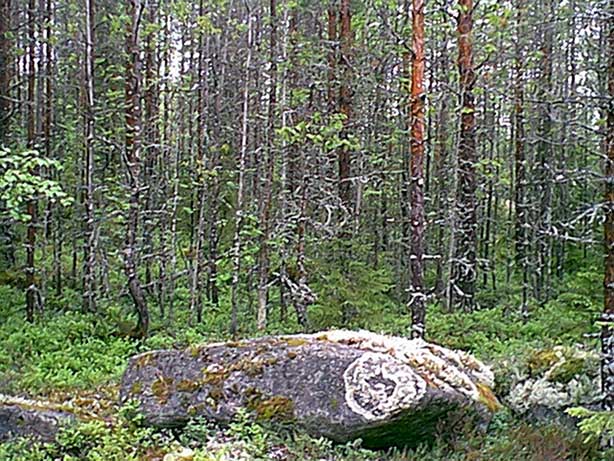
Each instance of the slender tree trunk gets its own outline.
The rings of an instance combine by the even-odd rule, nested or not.
[[[411,203],[410,218],[411,227],[410,250],[411,279],[409,307],[412,313],[412,319],[411,338],[423,338],[425,331],[426,296],[424,290],[424,236],[425,224],[424,201],[424,103],[425,99],[424,88],[425,55],[424,50],[424,0],[412,0],[412,73],[410,103],[410,121],[411,125],[410,140],[411,149],[410,168],[410,199]]]
[[[434,205],[436,216],[435,220],[437,224],[436,251],[437,255],[435,281],[435,293],[438,299],[443,305],[447,304],[445,275],[450,261],[446,256],[447,252],[445,242],[446,234],[449,230],[448,221],[449,217],[448,190],[450,182],[447,177],[446,170],[449,164],[447,143],[448,133],[448,100],[447,87],[449,67],[448,54],[446,48],[447,41],[446,39],[439,53],[439,58],[436,63],[435,79],[440,81],[437,90],[441,95],[437,115],[434,145],[434,178],[436,185]]]
[[[447,213],[448,207],[446,190],[447,184],[445,180],[445,168],[447,164],[447,131],[448,109],[445,95],[442,99],[437,118],[436,139],[434,149],[436,175],[437,181],[436,204],[435,206],[437,214],[437,241],[436,245],[437,251],[436,272],[435,291],[438,297],[442,302],[445,295],[444,270],[447,265],[445,242],[445,237],[448,217]]]
[[[287,315],[288,299],[286,285],[284,282],[288,276],[288,268],[289,242],[287,226],[288,220],[290,192],[288,185],[288,168],[289,152],[288,141],[282,139],[281,152],[280,179],[281,185],[280,189],[279,206],[282,224],[280,233],[282,243],[280,247],[279,287],[280,307],[280,322],[285,322]],[[284,27],[281,55],[282,61],[291,63],[284,68],[281,74],[280,104],[281,120],[281,128],[284,129],[288,126],[289,118],[289,106],[288,99],[289,81],[291,81],[294,51],[293,28],[294,22],[289,19],[289,15],[288,8],[284,8],[282,23]]]
[[[337,13],[332,1],[328,8],[327,17],[328,17],[327,28],[329,52],[328,55],[328,86],[327,91],[328,113],[334,113],[337,105],[336,98],[336,65],[338,57],[337,50]]]
[[[411,247],[411,239],[410,235],[411,225],[411,205],[410,192],[411,188],[410,171],[410,156],[402,154],[411,149],[410,138],[399,142],[399,147],[402,153],[401,175],[399,177],[400,182],[399,186],[401,203],[400,205],[401,227],[399,266],[399,288],[401,291],[402,301],[409,304],[410,298],[410,294],[406,287],[411,286],[411,262],[409,259],[410,253],[406,250]],[[411,94],[411,57],[409,52],[403,53],[402,64],[402,73],[404,80],[401,85],[401,94]],[[407,130],[409,133],[411,129],[410,114],[404,111],[400,111],[402,129]],[[409,7],[410,2],[406,2],[406,12],[408,18],[411,14]],[[405,109],[410,109],[409,105],[405,105]]]
[[[537,264],[535,294],[538,301],[543,304],[548,300],[550,291],[552,240],[551,236],[552,214],[551,206],[552,202],[552,178],[551,173],[554,159],[553,157],[554,151],[552,143],[552,105],[550,101],[552,97],[553,50],[554,28],[554,16],[552,0],[546,0],[544,4],[545,16],[543,20],[542,39],[540,48],[541,56],[539,84],[537,98],[540,105],[538,126],[537,161],[538,176],[537,181],[537,199],[539,203],[537,227]]]
[[[174,320],[175,304],[174,306],[176,285],[179,247],[178,228],[179,221],[180,185],[182,156],[181,155],[184,149],[185,127],[185,109],[187,105],[183,94],[177,92],[176,100],[180,106],[175,113],[174,123],[169,124],[178,126],[178,134],[175,138],[177,144],[173,146],[173,161],[171,213],[170,220],[170,235],[171,239],[170,248],[170,275],[169,292],[170,296],[168,308],[168,323],[172,324]],[[179,87],[184,83],[183,80],[188,75],[187,62],[186,37],[182,35],[180,42],[180,53],[181,57],[179,65],[181,77],[178,83]],[[172,139],[171,128],[169,125],[168,139]],[[170,35],[172,26],[169,19],[168,33]]]
[[[243,226],[244,214],[245,174],[248,144],[248,127],[250,79],[250,71],[253,49],[253,18],[250,14],[248,18],[247,55],[245,64],[243,102],[243,111],[241,137],[241,145],[238,166],[238,182],[237,199],[235,217],[235,231],[233,241],[233,271],[231,291],[231,335],[236,338],[238,331],[238,295],[241,265],[242,238],[241,234]]]
[[[526,249],[527,239],[526,229],[527,223],[525,200],[526,171],[525,148],[524,111],[524,74],[522,41],[524,33],[522,25],[524,4],[524,0],[517,0],[516,4],[517,16],[517,31],[515,43],[515,72],[514,99],[514,166],[515,178],[514,185],[515,231],[516,255],[516,266],[522,278],[522,292],[521,311],[523,315],[527,315],[528,301],[528,291],[529,287]]]
[[[604,308],[602,319],[603,325],[601,334],[602,352],[601,374],[602,376],[603,406],[606,411],[614,411],[614,21],[611,20],[614,15],[614,0],[610,0],[608,7],[609,21],[608,26],[607,50],[608,62],[607,81],[609,104],[606,104],[607,123],[606,140],[607,159],[605,165],[605,195],[604,200],[605,212],[604,231],[605,249]]]
[[[208,283],[207,290],[210,301],[215,306],[219,306],[218,265],[220,230],[220,197],[222,184],[220,177],[223,170],[223,166],[220,153],[219,148],[212,151],[212,170],[216,172],[211,181],[210,206],[211,211],[209,216],[208,229],[209,238],[208,243],[209,256],[208,263]],[[220,67],[215,70],[220,79],[213,80],[216,88],[214,103],[215,111],[221,112],[223,93],[225,86],[227,67],[226,63],[228,55],[228,40],[225,35],[221,40],[218,52],[221,58],[215,62]],[[217,145],[222,145],[223,133],[223,129],[221,121],[218,118],[213,125]]]
[[[53,52],[52,29],[53,21],[52,0],[40,0],[41,17],[39,34],[42,39],[40,66],[44,66],[43,77],[39,91],[42,105],[41,112],[41,129],[44,142],[44,152],[47,159],[53,159],[53,140],[52,135],[54,119],[53,78]],[[47,200],[44,207],[43,232],[42,252],[41,257],[42,261],[47,261],[47,251],[49,247],[49,240],[53,243],[52,234],[54,215],[53,210],[57,208],[51,200]],[[48,277],[47,265],[42,265],[40,286],[41,300],[41,306],[44,306],[44,296],[47,292],[46,286]],[[45,171],[46,175],[52,179],[57,179],[57,172]]]
[[[351,55],[352,39],[350,5],[350,0],[341,0],[340,19],[340,54],[342,73],[339,94],[339,112],[344,115],[342,138],[347,140],[348,138],[352,115],[352,90],[350,86],[352,82]],[[349,147],[344,144],[338,149],[338,163],[339,195],[340,200],[345,212],[351,215],[352,211],[351,186],[351,168],[350,164],[351,160]]]
[[[135,334],[140,337],[146,337],[149,329],[149,314],[147,305],[138,275],[137,258],[137,240],[140,209],[140,200],[141,186],[140,182],[141,166],[141,91],[142,73],[140,46],[139,48],[140,24],[143,7],[141,0],[130,0],[128,7],[129,20],[127,26],[126,49],[127,56],[125,93],[126,105],[125,111],[126,129],[125,147],[129,181],[129,204],[127,220],[126,239],[124,253],[124,268],[128,283],[128,287],[138,315],[138,321]]]
[[[159,142],[159,154],[158,158],[160,179],[160,193],[163,198],[170,197],[172,170],[170,125],[169,121],[171,110],[169,106],[172,100],[169,80],[170,72],[169,66],[170,60],[169,39],[170,15],[168,11],[163,8],[160,17],[160,26],[161,30],[158,57],[158,73],[160,80],[156,85],[159,92],[159,98],[161,102],[160,123],[156,131]],[[169,267],[171,248],[169,243],[171,239],[169,234],[171,217],[171,201],[165,201],[158,222],[158,235],[160,252],[159,269],[159,289],[158,296],[159,310],[161,319],[166,318],[169,292]]]
[[[145,282],[144,289],[150,293],[156,291],[157,283],[152,282],[152,268],[157,259],[154,243],[155,221],[154,216],[157,210],[157,200],[159,187],[157,183],[158,177],[156,171],[156,161],[159,155],[159,141],[158,131],[159,111],[158,96],[159,92],[156,47],[156,33],[150,32],[145,39],[144,50],[145,65],[144,74],[143,101],[144,105],[143,120],[143,134],[144,146],[143,151],[144,157],[143,161],[144,167],[143,182],[149,186],[145,189],[143,209],[143,256]],[[147,27],[153,27],[157,25],[157,0],[152,0],[147,3]]]
[[[11,84],[14,64],[13,51],[13,40],[10,35],[12,13],[11,0],[0,0],[0,147],[8,144],[10,122],[13,109],[13,105],[11,99]],[[14,240],[10,220],[4,216],[0,218],[0,270],[5,269],[15,264],[15,251],[13,242]]]
[[[297,273],[296,282],[292,280],[288,280],[288,287],[291,294],[297,317],[297,321],[304,331],[308,331],[310,327],[309,324],[308,309],[316,300],[315,295],[308,284],[307,271],[305,263],[306,257],[306,223],[308,218],[306,214],[307,206],[308,177],[306,169],[306,155],[303,153],[299,164],[301,179],[299,205],[299,215],[297,225],[297,247],[296,251],[297,263]]]
[[[12,104],[10,96],[10,88],[11,84],[13,63],[12,50],[12,40],[10,35],[11,27],[11,0],[0,0],[0,146],[5,143],[8,132],[9,123],[12,110]]]
[[[92,312],[96,310],[95,265],[95,238],[96,234],[94,216],[94,142],[95,138],[94,93],[94,50],[95,44],[94,29],[95,19],[94,0],[85,0],[86,37],[84,62],[85,76],[85,106],[84,111],[85,123],[85,216],[84,261],[83,290],[83,303],[85,311]]]
[[[206,62],[209,50],[209,38],[205,39],[204,33],[200,33],[199,42],[198,71],[198,142],[197,151],[198,155],[196,169],[196,194],[198,209],[198,220],[196,238],[193,260],[191,288],[191,312],[197,323],[202,321],[202,280],[201,269],[204,265],[203,256],[203,249],[206,219],[206,184],[205,171],[207,162],[206,153],[208,141],[207,130],[208,75]],[[205,12],[202,0],[199,7],[199,15],[204,16]]]
[[[276,0],[270,0],[270,83],[268,107],[267,132],[267,155],[263,189],[260,204],[260,241],[258,273],[258,316],[257,321],[258,327],[261,331],[266,327],[269,279],[269,270],[270,262],[269,258],[270,218],[275,157],[275,121],[277,78],[277,31]]]
[[[36,44],[35,31],[36,13],[35,0],[29,0],[28,4],[27,21],[28,46],[27,59],[27,143],[29,149],[36,149],[36,114],[35,99],[36,65]],[[37,210],[38,204],[36,199],[29,201],[27,205],[27,212],[29,219],[27,228],[26,247],[26,265],[25,269],[26,281],[26,317],[29,322],[33,322],[37,305],[37,295],[38,289],[36,285],[35,270],[36,233],[37,219]]]
[[[457,221],[457,231],[456,244],[452,269],[451,305],[459,307],[466,311],[473,311],[476,279],[476,237],[477,221],[476,198],[476,129],[475,106],[473,91],[476,79],[473,64],[472,36],[473,20],[473,0],[459,0],[458,32],[458,63],[461,97],[460,131],[458,151],[458,182],[456,211]]]

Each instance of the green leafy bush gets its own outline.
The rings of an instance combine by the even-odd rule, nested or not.
[[[0,357],[0,377],[7,391],[22,392],[26,390],[31,393],[74,388],[89,388],[119,378],[127,363],[128,357],[136,352],[136,344],[128,339],[114,336],[113,326],[95,315],[72,312],[56,313],[40,320],[35,324],[29,324],[18,315],[12,315],[5,320],[0,327],[0,333],[4,352]]]
[[[568,414],[580,419],[578,426],[582,434],[586,436],[585,441],[587,442],[605,439],[612,439],[614,436],[614,412],[589,410],[589,409],[581,407],[575,407],[567,410]]]

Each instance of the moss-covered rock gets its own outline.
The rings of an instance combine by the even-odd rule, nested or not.
[[[121,399],[137,398],[147,423],[163,427],[181,425],[193,417],[201,416],[219,422],[231,422],[239,408],[246,408],[258,419],[291,423],[315,436],[324,436],[340,443],[362,438],[367,446],[416,445],[441,432],[440,428],[456,425],[458,417],[472,423],[485,423],[500,406],[492,390],[494,377],[488,368],[468,354],[443,348],[420,340],[383,336],[364,331],[358,332],[336,330],[318,334],[273,337],[198,346],[182,351],[156,351],[132,358],[122,382]],[[135,383],[140,383],[143,392],[135,395]]]
[[[71,424],[79,417],[78,411],[64,406],[48,402],[36,401],[0,395],[0,443],[14,438],[25,437],[45,441],[52,441],[61,427]]]
[[[552,368],[549,373],[549,380],[555,382],[565,384],[569,383],[574,377],[582,375],[586,372],[586,360],[583,358],[575,357],[571,357],[561,361],[554,366]]]
[[[567,407],[581,405],[588,405],[599,398],[599,354],[595,351],[578,347],[570,347],[557,346],[534,351],[528,357],[526,361],[526,374],[518,373],[516,377],[516,382],[511,385],[509,392],[505,399],[514,411],[530,416],[534,415],[549,414],[553,411],[563,412]]]
[[[254,407],[258,419],[267,420],[290,421],[294,419],[294,404],[292,399],[282,396],[274,396],[264,400],[260,400],[255,403]]]
[[[530,376],[537,376],[544,373],[560,360],[562,356],[562,352],[551,348],[535,351],[527,358],[527,365]]]

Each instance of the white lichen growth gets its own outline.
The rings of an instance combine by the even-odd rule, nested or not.
[[[600,399],[600,376],[598,372],[599,354],[591,350],[584,350],[578,347],[574,348],[559,346],[538,352],[536,356],[550,354],[549,363],[533,377],[529,378],[523,374],[516,374],[515,379],[516,383],[512,388],[506,400],[510,407],[520,413],[524,413],[536,406],[543,406],[554,409],[561,409],[577,405],[583,405],[594,402]],[[579,360],[584,362],[582,369],[578,369],[573,378],[566,382],[557,380],[562,372],[571,375],[574,367],[566,370],[570,362]],[[536,363],[535,367],[540,363]]]
[[[382,353],[369,352],[362,355],[351,364],[344,372],[345,396],[347,404],[351,410],[369,420],[373,420],[385,418],[402,408],[408,408],[420,401],[426,391],[426,383],[421,376],[413,372],[411,368],[392,357]]]
[[[490,368],[465,352],[451,350],[417,339],[411,340],[406,338],[387,336],[365,331],[333,330],[312,335],[302,335],[307,339],[325,340],[336,343],[349,345],[362,350],[386,355],[395,366],[390,365],[375,367],[370,368],[363,366],[373,360],[373,356],[367,355],[364,363],[352,364],[346,373],[354,374],[360,369],[365,374],[360,379],[356,378],[352,382],[359,382],[367,383],[375,376],[387,374],[389,380],[399,383],[403,382],[403,386],[388,394],[388,399],[374,407],[383,412],[387,408],[401,408],[418,403],[426,391],[421,390],[422,383],[428,384],[451,394],[458,393],[475,401],[481,401],[482,395],[478,384],[490,388],[494,386],[494,375]],[[357,401],[370,401],[373,397],[369,393],[360,398],[347,398],[348,405],[356,412],[366,417],[377,416],[377,412],[367,409],[363,405],[359,411],[354,410]],[[362,392],[375,392],[366,385],[359,385]],[[353,388],[346,396],[356,396],[358,391]],[[407,399],[399,397],[406,393]],[[391,372],[392,368],[396,369],[396,374]],[[421,378],[417,380],[413,376]]]
[[[537,404],[546,406],[552,408],[561,408],[569,404],[570,400],[563,384],[550,382],[543,378],[538,380],[529,379],[524,382],[517,385],[512,391],[508,397],[508,403],[513,409],[522,413]]]
[[[581,405],[597,401],[601,397],[599,391],[600,385],[587,376],[583,376],[573,379],[566,384],[548,381],[546,378],[530,379],[516,385],[512,390],[506,400],[512,409],[520,413],[524,413],[534,406],[543,406],[555,409],[561,409],[576,405]]]

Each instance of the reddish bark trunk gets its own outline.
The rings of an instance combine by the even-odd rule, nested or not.
[[[602,388],[604,397],[603,406],[606,411],[614,411],[614,106],[612,102],[614,98],[614,21],[610,21],[608,33],[608,95],[611,103],[607,106],[607,125],[606,140],[607,158],[605,168],[605,215],[604,230],[605,252],[604,299],[604,308],[602,319],[604,323],[601,334],[602,348]],[[609,11],[610,15],[614,14],[614,0],[609,1]]]
[[[410,105],[411,130],[410,135],[411,154],[410,163],[410,199],[411,205],[410,216],[411,230],[410,249],[411,281],[409,306],[412,312],[412,326],[411,337],[416,338],[423,338],[425,329],[425,314],[424,271],[424,234],[425,226],[424,203],[424,134],[425,130],[424,111],[424,103],[425,99],[424,88],[425,57],[424,48],[424,0],[413,0],[412,25],[412,48],[413,54]]]

